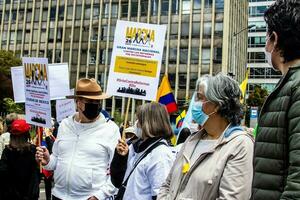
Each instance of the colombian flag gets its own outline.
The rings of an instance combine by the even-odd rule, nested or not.
[[[178,117],[176,119],[176,128],[180,128],[182,126],[184,119],[186,115],[186,111],[184,111],[186,110],[182,111]]]
[[[158,102],[165,105],[167,107],[168,113],[172,113],[177,111],[178,109],[174,96],[172,92],[172,90],[169,82],[168,79],[167,75],[164,75],[160,86],[157,93],[157,102]]]

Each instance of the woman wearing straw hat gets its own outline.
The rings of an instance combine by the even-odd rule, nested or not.
[[[110,97],[102,92],[101,88],[94,79],[80,79],[76,86],[75,95],[66,97],[75,99],[78,112],[74,115],[62,121],[58,131],[57,137],[53,147],[51,157],[45,147],[37,147],[38,152],[36,155],[36,159],[41,162],[46,170],[54,170],[54,179],[55,185],[52,193],[54,199],[95,200],[102,200],[109,197],[115,193],[115,189],[110,180],[110,176],[108,172],[109,165],[113,157],[114,151],[120,137],[119,130],[116,124],[112,121],[107,119],[100,113],[101,109],[100,101]]]

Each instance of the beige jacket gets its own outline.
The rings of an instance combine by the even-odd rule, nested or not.
[[[250,199],[253,173],[253,167],[252,162],[254,143],[253,138],[244,131],[238,130],[234,131],[228,136],[225,132],[230,132],[228,127],[218,140],[213,149],[200,155],[196,162],[192,165],[187,173],[183,174],[182,169],[183,166],[186,162],[186,158],[190,158],[191,155],[198,141],[204,133],[202,131],[190,136],[183,146],[177,157],[165,183],[161,187],[157,200],[221,200],[246,200]]]

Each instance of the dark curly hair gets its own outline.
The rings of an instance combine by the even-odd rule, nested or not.
[[[267,9],[264,15],[264,18],[267,24],[268,30],[268,35],[271,36],[270,40],[274,40],[274,35],[271,33],[276,32],[278,36],[278,42],[276,48],[284,59],[284,63],[300,58],[300,0],[278,0]]]

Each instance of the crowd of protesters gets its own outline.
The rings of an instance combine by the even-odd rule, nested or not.
[[[281,73],[282,77],[274,90],[269,96],[261,109],[255,138],[247,128],[241,126],[242,106],[241,101],[241,93],[238,82],[225,74],[204,75],[199,78],[196,84],[195,97],[191,106],[192,119],[188,127],[183,127],[177,139],[177,146],[171,145],[171,139],[174,135],[165,106],[156,102],[146,103],[140,106],[135,114],[136,121],[132,124],[125,124],[119,127],[102,108],[101,101],[109,97],[95,80],[86,78],[77,81],[74,95],[66,96],[76,102],[77,112],[60,123],[53,121],[53,128],[43,130],[46,144],[38,145],[31,133],[32,127],[19,115],[12,113],[6,116],[4,120],[0,119],[0,200],[32,200],[39,199],[40,182],[44,178],[47,200],[157,200],[246,200],[250,199],[259,200],[300,199],[300,0],[278,0],[267,9],[264,16],[267,26],[265,53],[269,65]]]

